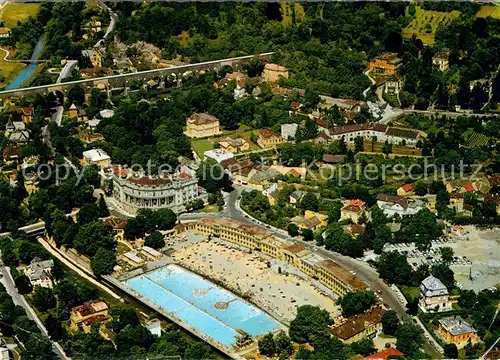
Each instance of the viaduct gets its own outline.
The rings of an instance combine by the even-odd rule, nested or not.
[[[192,64],[183,65],[124,74],[114,75],[96,78],[85,79],[62,83],[0,91],[0,99],[12,97],[23,97],[31,95],[40,95],[45,96],[53,92],[59,92],[65,95],[74,85],[79,85],[88,93],[92,88],[97,87],[108,91],[120,89],[129,90],[131,83],[138,80],[144,84],[151,79],[157,81],[160,87],[165,87],[165,82],[170,75],[180,86],[183,77],[193,74],[197,74],[203,71],[215,71],[227,65],[237,69],[256,55],[247,55],[239,57],[210,61]],[[268,51],[268,53],[256,54],[268,60],[273,53]]]

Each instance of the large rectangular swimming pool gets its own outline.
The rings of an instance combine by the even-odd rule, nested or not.
[[[186,324],[228,348],[232,348],[236,343],[239,329],[253,336],[258,336],[279,328],[279,323],[261,310],[243,300],[227,290],[219,287],[207,280],[176,265],[168,265],[164,267],[128,280],[124,283],[134,291],[169,313],[181,320]]]

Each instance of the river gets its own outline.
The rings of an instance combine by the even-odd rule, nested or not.
[[[11,90],[21,88],[24,83],[34,74],[37,68],[38,64],[36,63],[28,63],[19,73],[5,88],[5,90]],[[45,36],[43,34],[38,41],[31,56],[30,60],[38,60],[42,52],[44,45]]]

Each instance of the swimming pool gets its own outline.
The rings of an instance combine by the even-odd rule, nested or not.
[[[125,283],[128,287],[160,307],[165,311],[175,316],[191,327],[221,344],[230,348],[236,344],[239,329],[253,336],[258,336],[279,328],[278,322],[253,305],[249,304],[229,291],[219,287],[207,280],[176,265],[170,265],[128,280]]]

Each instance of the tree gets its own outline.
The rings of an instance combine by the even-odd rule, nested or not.
[[[289,223],[287,227],[288,234],[293,237],[297,236],[299,233],[297,225],[293,223]]]
[[[396,347],[407,356],[411,356],[417,352],[421,346],[423,342],[422,330],[417,326],[411,323],[402,323],[399,327],[395,334],[397,338]]]
[[[336,302],[340,305],[342,309],[342,313],[344,317],[360,314],[371,308],[371,307],[375,302],[376,298],[374,293],[371,291],[357,291],[355,292],[350,292],[345,295]]]
[[[79,226],[80,225],[84,225],[92,222],[97,221],[100,215],[100,209],[98,205],[94,203],[90,203],[82,206],[77,214],[77,218]]]
[[[301,230],[301,235],[304,239],[306,241],[312,241],[314,238],[314,234],[312,230],[310,229],[305,228]]]
[[[360,152],[364,151],[364,139],[360,136],[356,136],[354,140],[355,153],[356,152]]]
[[[164,247],[165,245],[164,236],[158,231],[156,231],[146,237],[145,240],[145,246],[147,246],[151,247],[155,249],[160,249]]]
[[[295,359],[300,360],[309,360],[311,356],[312,352],[308,350],[302,345],[300,345],[298,350],[295,355]]]
[[[32,301],[34,306],[41,312],[45,312],[50,309],[54,308],[56,305],[56,299],[53,293],[52,289],[36,286],[32,295]]]
[[[231,182],[228,175],[224,170],[219,164],[211,164],[204,161],[199,167],[196,173],[200,186],[206,189],[207,193],[213,193],[218,191],[222,189],[227,190],[231,188]]]
[[[210,347],[204,343],[200,342],[190,342],[185,350],[183,358],[186,359],[212,359],[215,357],[214,356]]]
[[[280,331],[275,335],[274,339],[276,350],[276,351],[280,356],[281,357],[286,356],[287,358],[292,354],[293,350],[292,343],[290,338],[284,331]]]
[[[448,264],[453,261],[454,253],[453,249],[450,247],[442,247],[438,250],[440,250],[441,260],[446,264]]]
[[[406,256],[395,251],[390,252],[383,252],[379,258],[377,265],[377,269],[381,278],[385,280],[390,284],[405,285],[409,285],[412,280],[412,267],[408,262]]]
[[[127,326],[130,326],[134,327],[140,324],[140,322],[135,309],[131,308],[126,308],[118,307],[112,309],[112,316],[113,320],[110,326],[113,330],[117,333]]]
[[[62,339],[64,334],[64,330],[60,321],[54,317],[50,312],[44,323],[50,338],[53,341],[58,341]]]
[[[301,207],[305,210],[317,211],[318,209],[319,202],[317,197],[314,193],[310,192],[307,192],[303,197],[301,201]]]
[[[69,90],[68,95],[68,101],[70,104],[74,103],[78,105],[82,105],[85,101],[85,92],[83,88],[78,85],[75,85]]]
[[[365,356],[367,356],[375,352],[376,350],[372,339],[366,338],[361,340],[360,340],[351,344],[351,348],[354,353],[359,354]]]
[[[391,143],[387,140],[386,140],[382,148],[382,152],[387,156],[391,153],[392,153],[392,143]]]
[[[388,310],[384,312],[384,313],[381,320],[382,321],[383,329],[384,334],[389,335],[395,335],[396,332],[399,326],[399,319],[396,312],[393,310]]]
[[[108,275],[112,273],[117,263],[116,260],[116,255],[114,251],[103,248],[99,248],[91,260],[91,268],[95,275],[99,276],[104,275]]]
[[[451,359],[457,359],[458,357],[458,350],[456,345],[454,344],[445,344],[443,347],[445,357]]]
[[[169,230],[173,228],[177,221],[177,217],[176,214],[170,209],[166,208],[164,209],[160,209],[156,211],[155,212],[155,217],[156,227],[160,230]]]
[[[32,287],[30,282],[27,276],[25,275],[19,275],[14,278],[15,285],[18,290],[19,294],[24,295],[29,293],[32,291]]]
[[[274,356],[276,353],[276,346],[274,338],[272,334],[273,333],[269,333],[265,335],[260,339],[259,338],[258,345],[260,354],[270,357]]]
[[[414,186],[414,190],[415,194],[419,196],[423,196],[427,194],[427,186],[424,182],[420,181],[417,181]]]
[[[301,344],[309,342],[320,334],[328,334],[328,327],[331,323],[331,319],[328,312],[317,307],[309,305],[303,305],[298,308],[296,317],[290,324],[290,328],[289,332],[290,336],[293,341]]]
[[[99,213],[99,217],[106,217],[110,216],[110,213],[106,203],[103,195],[101,195],[99,199],[98,205]]]
[[[115,246],[115,241],[111,229],[104,224],[103,222],[98,220],[81,226],[75,239],[73,244],[76,249],[82,253],[91,256],[95,254],[100,247],[108,250],[114,250]]]
[[[154,335],[147,329],[141,325],[132,326],[127,324],[116,336],[115,341],[118,351],[122,353],[130,351],[130,349],[137,346],[146,350],[147,351],[155,341]]]
[[[444,263],[440,263],[438,264],[433,266],[431,270],[433,276],[434,276],[443,282],[443,283],[447,288],[448,290],[452,290],[455,286],[454,272],[450,269],[448,265]]]

